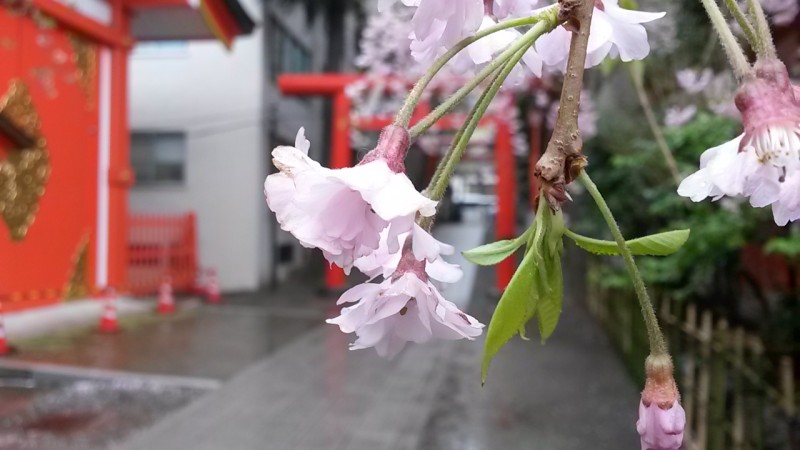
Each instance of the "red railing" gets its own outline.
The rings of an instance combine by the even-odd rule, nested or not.
[[[198,271],[196,228],[196,217],[194,212],[182,215],[169,216],[161,215],[134,215],[129,217],[128,226],[128,243],[127,288],[131,293],[143,295],[156,293],[165,275],[171,275],[175,292],[188,292],[193,289]]]

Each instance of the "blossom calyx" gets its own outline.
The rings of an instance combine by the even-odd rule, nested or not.
[[[403,248],[400,260],[398,264],[395,272],[392,278],[397,279],[407,273],[413,274],[420,280],[424,282],[428,282],[428,276],[426,272],[426,259],[422,258],[421,260],[417,259],[412,249],[412,237],[408,237]]]
[[[785,65],[780,60],[763,58],[758,60],[755,64],[756,77],[745,80],[739,88],[735,98],[735,103],[741,114],[746,138],[742,142],[743,146],[749,143],[751,138],[764,131],[766,127],[778,124],[795,124],[800,123],[800,98],[796,95],[797,91],[792,85]]]
[[[647,407],[654,403],[661,409],[669,409],[675,402],[679,401],[679,393],[673,375],[673,364],[671,358],[667,355],[660,355],[656,356],[650,355],[645,361],[646,379],[645,389],[642,393],[642,401]]]
[[[378,160],[383,160],[394,173],[405,173],[404,161],[409,149],[410,143],[409,134],[407,129],[403,127],[395,125],[389,125],[382,130],[376,147],[365,155],[358,165],[361,165]]]

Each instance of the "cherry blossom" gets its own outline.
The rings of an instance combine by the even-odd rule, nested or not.
[[[639,419],[637,423],[637,430],[641,438],[641,450],[678,450],[682,444],[685,425],[686,424],[685,411],[678,402],[674,402],[670,408],[663,409],[653,402],[648,406],[641,400],[639,408]]]
[[[684,107],[679,107],[679,106],[668,108],[665,114],[664,122],[667,127],[679,127],[691,121],[697,113],[697,107],[694,105],[688,105]]]
[[[377,7],[379,12],[384,12],[388,11],[396,4],[398,0],[378,0]],[[420,0],[400,0],[404,6],[415,6],[413,7],[419,6]]]
[[[387,229],[382,232],[379,247],[373,252],[355,260],[354,266],[371,279],[381,276],[387,279],[396,271],[401,259],[403,245],[410,235],[413,247],[417,252],[416,259],[421,260],[426,259],[425,270],[426,274],[435,280],[445,283],[455,283],[462,277],[463,273],[459,265],[447,263],[441,256],[454,254],[454,247],[437,240],[418,225],[414,224],[412,231],[396,236]]]
[[[354,303],[343,308],[340,315],[326,322],[340,326],[341,332],[357,334],[357,340],[349,347],[353,350],[373,347],[381,357],[392,358],[404,348],[406,342],[424,343],[434,338],[453,340],[465,338],[472,339],[482,334],[483,325],[472,317],[460,311],[457,306],[443,297],[426,272],[426,261],[417,260],[411,251],[406,251],[393,275],[381,283],[362,283],[350,289],[341,296],[336,304]]]
[[[438,0],[419,0],[416,11],[411,21],[413,27],[411,48],[412,54],[418,61],[430,62],[463,39],[472,35],[480,28],[484,15],[484,5],[482,0],[450,0],[446,2]]]
[[[679,195],[691,198],[695,203],[711,196],[715,201],[724,195],[731,196],[742,195],[748,197],[753,208],[771,205],[775,223],[782,226],[791,221],[800,219],[800,139],[800,98],[798,86],[791,86],[785,66],[777,60],[756,62],[756,78],[744,82],[736,96],[736,105],[741,113],[745,133],[733,140],[708,150],[701,155],[700,169],[682,182],[678,190]]]
[[[664,12],[653,13],[630,10],[619,7],[618,0],[596,0],[592,21],[585,67],[589,68],[598,65],[608,56],[613,57],[619,56],[622,61],[641,60],[649,54],[650,48],[645,28],[641,25],[664,17]],[[562,27],[558,27],[554,31],[539,38],[536,43],[535,47],[547,66],[565,71],[571,37],[571,32]]]
[[[769,14],[774,24],[777,25],[783,26],[792,24],[800,13],[800,4],[795,0],[760,0],[760,2],[765,11]]]
[[[710,69],[703,69],[701,72],[693,69],[682,69],[676,73],[676,78],[679,86],[685,91],[690,94],[696,94],[702,92],[709,84],[713,80],[714,74]]]
[[[522,17],[531,15],[535,8],[541,3],[540,0],[493,0],[492,13],[497,19],[505,19],[511,17]]]
[[[650,355],[645,361],[646,380],[639,407],[639,419],[636,426],[641,438],[641,450],[676,450],[681,447],[686,423],[685,412],[680,403],[680,396],[673,375],[674,368],[670,357],[665,355],[654,356]]]
[[[280,146],[272,151],[273,161],[280,172],[266,177],[265,194],[269,208],[274,211],[281,228],[293,234],[304,247],[321,249],[327,260],[349,271],[355,259],[368,254],[378,248],[381,232],[389,226],[396,235],[410,230],[417,214],[428,217],[435,214],[436,203],[419,193],[404,173],[402,160],[407,150],[408,141],[406,131],[389,129],[383,133],[376,149],[367,154],[358,166],[341,169],[327,169],[307,156],[310,145],[301,127],[294,146]]]

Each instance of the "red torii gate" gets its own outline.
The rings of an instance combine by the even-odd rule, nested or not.
[[[314,95],[331,97],[333,101],[333,121],[331,133],[331,149],[330,168],[344,168],[353,165],[353,156],[350,144],[350,133],[352,126],[364,130],[379,130],[391,123],[391,118],[373,118],[352,124],[350,119],[351,103],[345,92],[346,86],[362,78],[359,74],[300,74],[282,75],[278,77],[278,87],[283,94],[292,95],[310,96]],[[495,237],[499,240],[515,238],[516,199],[515,166],[511,128],[506,120],[490,115],[483,118],[481,122],[494,124],[496,128],[495,147],[495,165],[498,177],[496,191],[498,208],[495,220]],[[501,290],[505,289],[514,273],[516,264],[513,255],[497,265],[496,280],[496,287]],[[345,285],[345,274],[340,268],[333,266],[326,269],[325,281],[328,288],[339,289]],[[437,122],[436,128],[457,129],[462,125],[453,115],[447,115]],[[421,103],[414,112],[411,121],[412,125],[422,119],[430,110],[429,104]]]

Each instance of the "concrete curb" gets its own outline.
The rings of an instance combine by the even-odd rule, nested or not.
[[[56,305],[5,314],[4,319],[5,330],[10,342],[42,336],[74,328],[90,326],[98,322],[103,311],[104,301],[97,299],[84,299],[71,301]],[[119,317],[152,311],[154,307],[154,302],[150,300],[136,300],[131,298],[119,297],[116,304]]]

